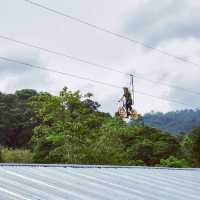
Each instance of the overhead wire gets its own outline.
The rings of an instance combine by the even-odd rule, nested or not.
[[[22,0],[30,4],[41,8],[46,10],[50,12],[61,16],[71,20],[88,26],[99,31],[103,32],[128,41],[132,43],[137,44],[146,48],[149,49],[153,50],[167,56],[183,62],[191,64],[197,67],[200,67],[200,63],[196,63],[188,59],[184,58],[180,56],[174,55],[168,52],[158,48],[152,46],[145,43],[129,37],[119,33],[113,31],[97,25],[81,19],[82,18],[75,17],[71,15],[67,14],[57,10],[33,1],[31,0]]]
[[[185,88],[177,85],[166,82],[164,82],[161,80],[153,80],[145,77],[141,74],[137,73],[137,75],[135,75],[135,78],[150,82],[154,84],[161,85],[173,88],[175,89],[184,91],[190,93],[197,95],[200,95],[200,92],[199,92]]]
[[[17,40],[3,35],[0,35],[0,38],[6,40],[22,45],[36,49],[52,54],[64,57],[68,59],[74,60],[82,63],[87,64],[93,67],[99,68],[110,71],[130,76],[133,75],[135,78],[150,82],[154,84],[165,85],[163,86],[171,87],[176,89],[183,90],[186,92],[188,92],[196,95],[200,95],[200,92],[181,87],[181,86],[176,85],[165,82],[161,82],[156,80],[152,80],[148,78],[144,77],[144,75],[138,73],[134,73],[132,74],[128,73],[106,66],[102,64],[100,64],[77,57],[61,52],[60,52],[43,47],[36,45],[32,44],[22,41]]]
[[[14,42],[28,47],[34,48],[40,50],[56,55],[60,56],[73,60],[90,65],[95,67],[100,68],[111,71],[123,74],[130,75],[127,73],[123,72],[119,70],[114,69],[109,67],[107,67],[103,65],[95,63],[91,61],[90,61],[80,58],[64,53],[48,49],[48,48],[43,47],[36,45],[31,44],[26,42],[20,41],[6,36],[0,35],[0,38]]]
[[[0,59],[5,61],[14,63],[22,65],[28,67],[50,72],[62,75],[67,76],[74,78],[99,84],[106,86],[112,87],[115,88],[123,88],[123,87],[109,83],[101,81],[88,78],[65,72],[58,71],[48,67],[43,67],[39,65],[31,64],[21,61],[9,58],[2,56],[0,56]],[[159,99],[163,101],[172,102],[178,104],[184,105],[186,106],[195,107],[192,105],[188,104],[172,99],[160,97],[155,96],[144,92],[138,91],[135,90],[135,93],[137,93],[141,95],[148,96],[154,98]],[[194,106],[197,107],[199,106]]]
[[[11,62],[23,65],[27,67],[29,67],[39,69],[45,71],[47,71],[63,75],[69,76],[74,78],[81,79],[86,81],[93,82],[100,84],[105,85],[116,88],[122,88],[122,87],[114,85],[114,84],[107,83],[103,82],[88,78],[84,77],[69,73],[65,72],[58,71],[51,68],[44,67],[37,65],[31,64],[24,62],[13,59],[8,58],[6,57],[0,56],[0,59]]]

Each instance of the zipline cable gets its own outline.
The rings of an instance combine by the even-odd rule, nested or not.
[[[50,12],[64,17],[67,19],[69,19],[88,26],[99,31],[106,33],[130,42],[133,43],[137,44],[146,48],[149,49],[153,50],[167,56],[183,62],[191,64],[197,67],[200,67],[200,64],[194,62],[185,58],[178,56],[172,54],[168,52],[158,48],[156,48],[145,43],[134,39],[116,32],[110,30],[91,23],[81,19],[67,14],[57,10],[35,2],[31,0],[22,0],[28,3],[46,10]]]
[[[52,54],[59,56],[65,57],[65,58],[77,61],[82,63],[87,64],[94,67],[99,68],[110,71],[126,75],[127,75],[129,76],[133,74],[126,73],[122,71],[111,68],[104,65],[100,64],[90,61],[77,57],[70,55],[69,55],[65,53],[52,50],[51,50],[47,48],[32,44],[22,41],[17,40],[6,36],[0,35],[0,38],[6,40],[22,45],[36,49]],[[173,88],[187,92],[197,95],[200,95],[200,92],[195,91],[172,84],[165,82],[161,82],[156,80],[152,80],[148,78],[146,78],[141,74],[137,73],[133,73],[135,78],[150,82],[154,84],[158,84]]]
[[[6,57],[0,56],[0,59],[15,63],[26,66],[27,67],[29,67],[39,69],[45,71],[47,71],[63,75],[69,76],[74,78],[81,79],[86,81],[93,82],[100,84],[105,85],[116,88],[122,88],[122,87],[114,85],[114,84],[107,83],[103,82],[88,78],[79,76],[77,75],[65,72],[58,71],[53,69],[44,67],[37,65],[35,65],[24,62],[12,59]]]
[[[80,58],[67,54],[60,52],[56,52],[58,51],[51,50],[47,48],[35,45],[25,42],[14,39],[6,36],[0,35],[0,38],[14,42],[25,46],[41,50],[49,53],[52,54],[68,58],[69,59],[73,60],[90,65],[95,67],[100,68],[111,71],[127,75],[128,75],[130,74],[111,68],[107,67],[103,65],[99,64]]]
[[[51,68],[43,67],[39,65],[35,65],[13,59],[8,58],[3,56],[0,56],[0,59],[5,61],[19,64],[24,66],[41,70],[63,75],[65,76],[69,76],[73,78],[80,79],[86,81],[92,82],[103,85],[115,88],[123,88],[123,87],[101,81],[96,80],[84,77],[69,73],[65,72],[58,71]],[[176,101],[178,100],[171,99],[160,97],[155,96],[144,92],[138,91],[135,90],[135,93],[137,93],[141,95],[147,96],[158,99],[169,102],[173,102],[174,103],[183,105],[192,107],[193,108],[194,106],[187,104],[182,102]],[[195,106],[195,107],[199,107],[197,106]]]

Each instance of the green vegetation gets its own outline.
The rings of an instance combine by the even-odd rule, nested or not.
[[[107,113],[101,112],[97,109],[101,106],[96,102],[92,100],[92,94],[83,95],[78,91],[73,92],[64,87],[58,96],[45,92],[38,93],[33,90],[24,90],[18,91],[13,95],[0,94],[0,145],[3,146],[0,155],[0,161],[5,162],[66,163],[83,164],[98,164],[121,165],[139,165],[154,166],[177,167],[195,167],[200,166],[200,129],[194,130],[192,134],[177,136],[163,132],[155,128],[139,125],[132,125],[111,116]]]
[[[28,143],[32,135],[32,128],[33,130],[35,124],[31,121],[31,117],[33,116],[33,112],[27,105],[27,103],[31,97],[37,94],[36,91],[32,90],[20,90],[22,91],[18,91],[14,94],[4,94],[0,93],[0,145],[13,148],[18,148],[27,147]]]
[[[192,130],[199,127],[200,125],[200,110],[183,110],[179,111],[174,111],[166,113],[155,112],[149,113],[144,115],[144,121],[146,125],[154,127],[162,130],[163,131],[169,132],[177,135],[178,134],[183,134],[192,132]]]
[[[32,163],[33,161],[33,153],[30,152],[30,150],[23,150],[17,149],[13,150],[13,149],[4,148],[2,149],[1,150],[1,162],[8,163]]]
[[[172,156],[170,156],[170,157],[166,159],[162,159],[160,160],[160,164],[156,166],[165,167],[175,167],[177,168],[188,167],[187,162],[183,159],[177,159],[176,157]]]
[[[192,139],[191,146],[191,152],[192,152],[191,154],[194,161],[194,163],[196,166],[200,166],[200,128],[198,128],[194,130],[191,135],[191,141]]]

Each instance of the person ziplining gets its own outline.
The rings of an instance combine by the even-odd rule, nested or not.
[[[119,101],[117,102],[122,103],[122,106],[120,105],[119,104],[118,109],[116,113],[116,117],[119,117],[123,119],[126,118],[130,118],[132,120],[137,121],[141,121],[143,120],[141,115],[137,113],[137,112],[134,107],[134,102],[135,104],[134,97],[134,76],[132,75],[130,75],[130,90],[128,87],[124,87],[123,90],[123,95]]]
[[[119,102],[123,102],[123,107],[124,105],[126,112],[126,116],[124,117],[128,118],[130,115],[132,110],[133,100],[130,92],[128,88],[126,87],[123,88],[124,93],[122,97],[119,101]]]

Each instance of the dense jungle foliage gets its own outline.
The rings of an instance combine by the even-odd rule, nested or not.
[[[200,125],[200,110],[183,110],[179,111],[174,111],[166,113],[156,112],[149,113],[144,115],[144,121],[146,125],[154,127],[163,130],[161,131],[166,131],[177,135],[178,134],[186,134],[192,132],[194,129],[199,127]]]
[[[196,167],[200,166],[200,128],[197,128],[190,133],[176,136],[158,129],[137,124],[132,125],[114,117],[107,113],[101,112],[97,109],[100,107],[99,103],[94,101],[91,93],[83,95],[78,91],[74,92],[64,88],[57,97],[47,92],[36,93],[36,91],[27,89],[18,91],[14,94],[6,94],[0,93],[0,143],[1,147],[0,154],[0,162],[53,163],[94,164],[125,165],[138,165],[155,166],[178,167]]]

